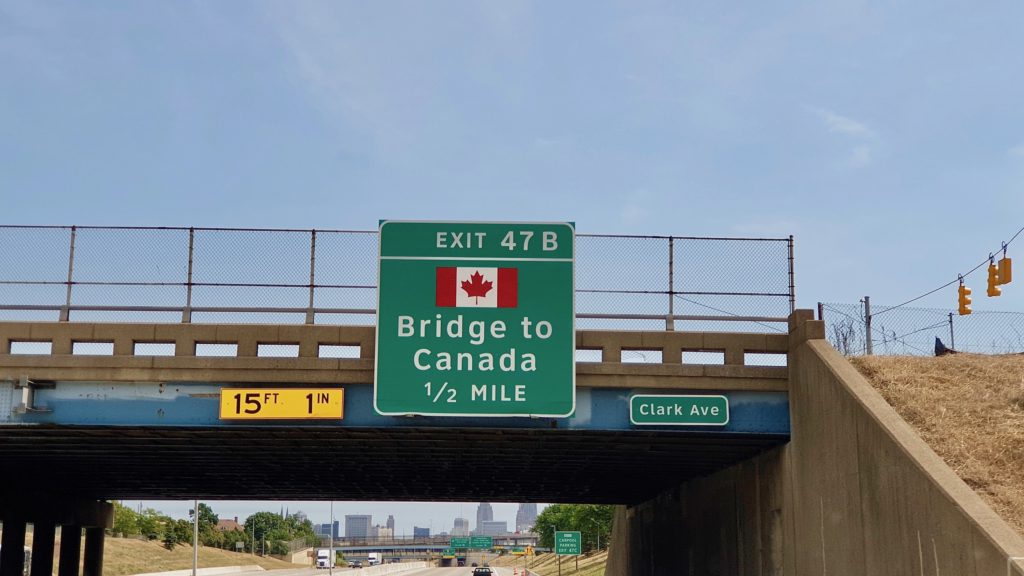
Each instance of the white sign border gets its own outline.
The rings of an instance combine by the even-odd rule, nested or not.
[[[568,222],[487,221],[429,220],[380,220],[378,230],[378,263],[374,358],[373,405],[374,411],[381,416],[475,417],[484,418],[569,418],[576,412],[576,308],[576,278],[575,261],[577,252],[576,247],[576,227],[574,223]],[[392,223],[399,224],[459,224],[516,225],[565,226],[570,230],[572,241],[572,259],[544,259],[547,261],[572,262],[572,305],[571,318],[572,362],[571,393],[572,399],[570,410],[563,414],[541,414],[533,413],[511,414],[499,414],[408,412],[382,412],[378,405],[378,366],[380,355],[380,311],[381,263],[385,258],[382,254],[382,234],[385,226]],[[477,261],[501,261],[510,259],[484,258],[472,258]],[[385,259],[396,259],[391,256]],[[535,259],[523,258],[527,261]]]
[[[728,425],[731,420],[731,413],[729,400],[727,396],[719,394],[633,394],[629,396],[629,405],[630,421],[632,425],[637,426],[676,426],[674,427],[687,426],[723,427]],[[726,417],[724,423],[669,423],[637,422],[634,417],[633,404],[633,399],[640,397],[669,398],[720,398],[725,401]]]

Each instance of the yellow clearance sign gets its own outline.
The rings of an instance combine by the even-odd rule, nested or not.
[[[282,389],[265,389],[222,388],[220,396],[220,420],[270,419],[335,419],[339,420],[343,418],[343,398],[344,390],[339,388],[321,389],[290,388]]]

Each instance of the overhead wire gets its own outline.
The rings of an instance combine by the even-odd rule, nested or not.
[[[904,306],[956,284],[976,271],[986,264],[992,259],[991,254],[981,262],[966,273],[960,275],[955,279],[932,290],[897,305],[893,306],[870,315],[874,317]],[[1022,226],[1009,240],[1003,243],[999,249],[1004,251],[1024,230]]]
[[[714,307],[682,296],[674,293],[674,297],[686,302],[712,310],[729,316],[740,317],[741,315]],[[760,326],[766,327],[781,333],[785,333],[786,331],[765,323],[753,320],[749,321]]]

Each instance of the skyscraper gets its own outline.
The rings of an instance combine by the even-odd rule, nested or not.
[[[345,538],[359,538],[366,539],[370,536],[371,519],[371,515],[345,515]]]
[[[491,505],[485,502],[483,502],[478,505],[476,516],[476,531],[480,532],[482,528],[482,522],[493,521],[493,511]]]
[[[527,532],[534,526],[537,516],[537,508],[536,503],[521,503],[518,509],[516,517],[516,532]]]
[[[454,522],[454,526],[451,535],[454,536],[467,536],[470,534],[470,530],[469,523],[468,519],[462,518],[455,518]]]
[[[386,527],[391,530],[393,535],[395,525],[395,521],[393,515],[389,515],[386,523]]]

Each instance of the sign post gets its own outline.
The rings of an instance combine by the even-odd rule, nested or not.
[[[574,266],[576,240],[571,223],[488,223],[383,221],[380,226],[374,408],[381,415],[470,416],[532,416],[565,417],[573,414],[575,401]]]
[[[559,573],[561,572],[560,567],[560,560],[562,555],[573,555],[577,556],[576,568],[578,572],[578,555],[582,553],[582,539],[580,531],[555,531],[554,547],[559,563]]]

